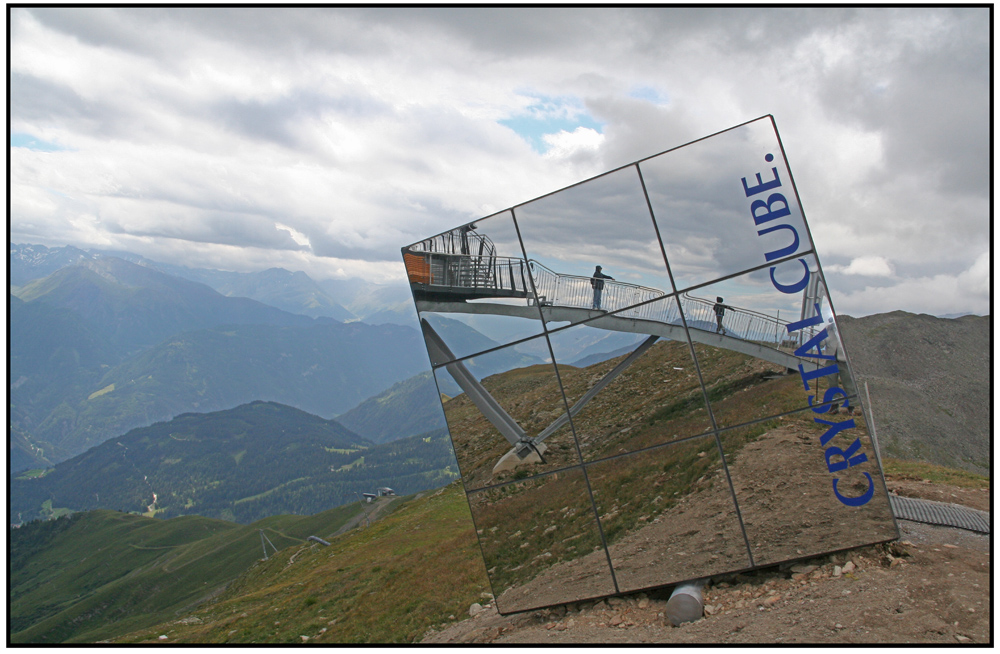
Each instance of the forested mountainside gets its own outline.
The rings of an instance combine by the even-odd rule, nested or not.
[[[183,414],[169,421],[133,430],[57,465],[41,476],[22,475],[11,480],[10,505],[13,521],[19,522],[71,511],[117,509],[164,517],[195,514],[246,523],[279,513],[309,514],[356,500],[361,493],[387,486],[405,494],[443,485],[458,475],[447,433],[441,429],[378,446],[336,423],[281,404],[259,401],[228,410],[204,414]]]

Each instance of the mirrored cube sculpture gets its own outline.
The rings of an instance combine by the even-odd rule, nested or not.
[[[794,560],[899,537],[883,478],[820,265],[773,120],[767,116],[640,161],[402,248],[403,258],[498,609],[504,613],[646,589]]]

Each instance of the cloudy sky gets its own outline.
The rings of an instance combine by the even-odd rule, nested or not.
[[[760,116],[774,115],[838,312],[855,316],[898,309],[936,314],[990,311],[990,17],[987,9],[346,9],[64,8],[10,10],[10,143],[11,241],[126,250],[171,263],[244,271],[280,266],[315,276],[391,281],[403,278],[399,247],[608,170]]]

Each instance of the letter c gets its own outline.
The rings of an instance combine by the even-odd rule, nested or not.
[[[838,478],[833,479],[833,488],[835,496],[844,504],[848,506],[861,506],[867,503],[872,499],[874,491],[874,486],[873,481],[869,473],[863,472],[868,481],[868,490],[861,496],[852,498],[843,496],[837,491]]]
[[[803,265],[804,271],[804,275],[802,279],[794,284],[784,285],[776,281],[774,274],[777,266],[770,267],[770,278],[775,288],[779,291],[786,294],[795,294],[805,289],[809,282],[810,273],[807,264],[803,258],[797,260]]]

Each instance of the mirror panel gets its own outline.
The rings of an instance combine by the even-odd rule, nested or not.
[[[549,335],[568,402],[572,408],[573,424],[585,462],[634,451],[710,431],[712,426],[683,326],[667,323],[667,315],[678,315],[673,297],[553,332]],[[624,350],[600,351],[618,344],[622,337],[631,337],[634,344]],[[645,316],[661,316],[661,322],[627,317],[641,312]],[[633,326],[655,334],[612,331]],[[574,361],[575,365],[562,361]]]
[[[679,291],[784,258],[810,251],[812,245],[776,132],[769,118],[765,117],[640,162],[641,171],[674,281]]]
[[[725,428],[813,406],[856,401],[856,387],[851,377],[821,277],[814,256],[784,262],[790,270],[776,270],[774,276],[769,268],[763,268],[682,294],[681,303],[715,419],[718,428]],[[795,293],[785,293],[777,289],[772,277],[779,280],[795,276],[794,285],[804,287]]]
[[[616,593],[615,587],[582,468],[579,467],[469,493],[469,502],[498,610],[503,614]]]
[[[611,312],[669,294],[672,290],[660,246],[636,169],[632,166],[590,180],[517,207],[514,211],[546,321],[577,323],[597,315],[598,311]]]
[[[620,592],[628,592],[750,567],[750,561],[731,492],[714,435],[710,434],[587,465],[587,471]]]
[[[412,245],[405,249],[403,254],[409,282],[426,339],[428,325],[436,333],[444,347],[429,350],[433,364],[464,357],[492,348],[541,334],[542,326],[537,308],[533,306],[530,276],[511,213],[507,212],[469,223]]]
[[[461,387],[463,392],[445,402],[445,412],[463,479],[468,490],[489,486],[581,464],[574,433],[567,428],[534,444],[535,439],[560,416],[566,413],[564,397],[553,364],[521,354],[514,345],[466,359],[449,363],[434,370],[441,384],[451,384]],[[522,442],[533,443],[529,446],[520,446]],[[546,341],[544,335],[537,340]]]
[[[765,116],[403,248],[403,255],[459,464],[501,611],[510,612],[728,573],[892,539],[898,535],[882,476],[859,408],[859,399],[819,265],[771,116]]]
[[[734,489],[755,564],[759,566],[897,538],[898,534],[882,476],[863,417],[857,409],[852,416],[842,407],[835,414],[818,414],[808,410],[724,431],[720,435]]]

